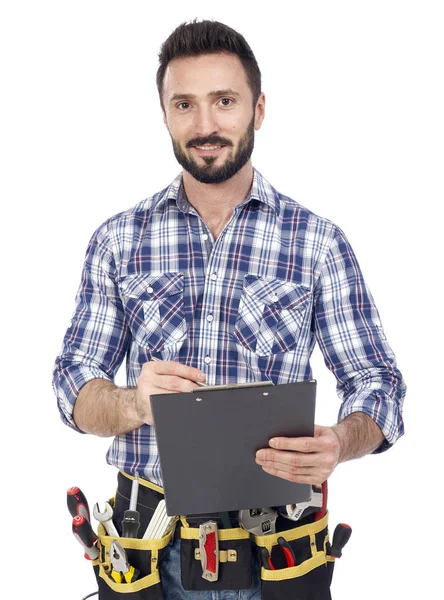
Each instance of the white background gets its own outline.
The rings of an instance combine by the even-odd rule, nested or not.
[[[158,47],[178,24],[195,17],[219,19],[243,33],[255,53],[262,72],[267,104],[265,123],[257,135],[253,163],[278,190],[339,225],[348,236],[378,306],[387,335],[408,385],[404,414],[406,434],[390,452],[340,465],[330,479],[331,529],[341,520],[351,524],[354,533],[334,574],[334,600],[388,598],[422,595],[438,597],[442,590],[441,555],[442,417],[442,297],[443,105],[443,14],[441,1],[383,1],[243,2],[54,1],[13,1],[0,12],[1,139],[2,349],[2,524],[6,558],[2,559],[3,580],[15,584],[14,598],[44,597],[78,600],[96,588],[92,572],[70,530],[71,520],[66,507],[66,488],[79,484],[93,504],[114,494],[115,470],[104,462],[110,440],[77,434],[60,423],[51,384],[52,367],[73,310],[86,246],[93,232],[104,220],[165,187],[179,171],[162,121],[155,83]],[[317,423],[334,424],[339,405],[333,379],[317,349],[313,357],[314,376],[318,381]],[[117,383],[124,385],[124,372],[119,371]]]

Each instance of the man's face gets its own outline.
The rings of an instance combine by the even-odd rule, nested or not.
[[[203,183],[218,183],[228,180],[240,170],[249,160],[254,146],[254,130],[260,128],[264,115],[264,98],[262,93],[253,111],[253,97],[243,65],[236,55],[224,53],[176,59],[170,62],[166,70],[163,88],[164,120],[172,139],[174,153],[180,165],[197,180]]]

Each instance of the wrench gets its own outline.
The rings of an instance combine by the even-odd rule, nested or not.
[[[239,510],[239,525],[246,530],[258,536],[262,535],[271,534],[276,532],[276,520],[278,515],[277,511],[270,507],[264,508]]]
[[[116,529],[112,520],[113,514],[113,510],[109,502],[105,502],[105,511],[100,513],[98,503],[94,504],[93,514],[95,519],[103,524],[108,535],[115,537],[120,537]]]

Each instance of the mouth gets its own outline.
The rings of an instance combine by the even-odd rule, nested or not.
[[[220,153],[222,149],[226,147],[226,145],[216,145],[204,144],[206,145],[196,146],[192,146],[193,149],[199,154],[204,156],[207,155],[212,155]]]

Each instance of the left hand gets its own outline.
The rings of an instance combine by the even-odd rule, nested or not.
[[[265,472],[292,482],[320,485],[329,477],[339,462],[341,446],[338,435],[329,427],[315,425],[314,437],[305,437],[291,438],[277,437],[270,441],[270,448],[261,449],[256,454],[256,463],[262,466]]]

